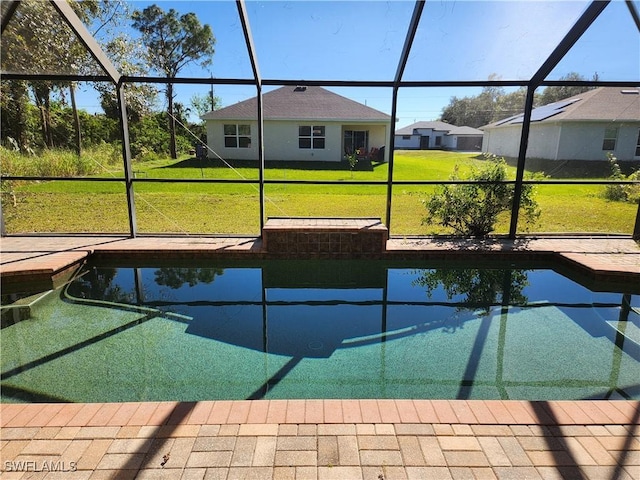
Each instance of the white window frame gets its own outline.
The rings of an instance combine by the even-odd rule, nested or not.
[[[251,148],[251,124],[223,124],[223,130],[224,142],[225,148]],[[233,133],[228,133],[228,127],[233,127]],[[228,144],[228,140],[233,140],[233,145]],[[245,131],[248,130],[248,133],[241,133],[241,129]]]
[[[298,148],[308,150],[324,150],[326,147],[326,126],[322,125],[299,125],[298,130],[298,139],[299,141]],[[303,129],[309,128],[309,134],[303,133]],[[303,142],[309,141],[309,146],[303,146]]]
[[[618,126],[609,126],[605,127],[602,148],[603,151],[615,151],[617,142],[618,134]],[[612,143],[612,145],[609,144]]]

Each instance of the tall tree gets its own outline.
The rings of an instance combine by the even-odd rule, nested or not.
[[[212,88],[210,94],[200,94],[196,93],[191,96],[190,101],[191,106],[195,111],[199,117],[211,111],[219,109],[222,103],[221,98],[215,95]]]
[[[125,33],[121,33],[107,42],[104,48],[110,59],[121,74],[132,76],[143,76],[149,71],[150,67],[147,61],[144,47],[140,41],[131,38]],[[127,105],[127,114],[130,121],[138,121],[143,117],[152,113],[158,94],[157,88],[151,84],[125,84],[124,93]],[[93,87],[99,92],[101,105],[106,115],[110,118],[117,119],[119,116],[116,90],[111,83],[97,82]]]
[[[43,73],[95,74],[100,73],[96,64],[70,28],[60,17],[50,3],[36,0],[22,0],[2,37],[3,69],[16,72]],[[68,89],[73,113],[76,152],[81,153],[81,134],[79,117],[75,103],[75,84],[71,82],[30,81],[31,94],[39,111],[43,146],[54,147],[52,117],[51,113],[52,95],[58,92],[64,102],[63,91]],[[97,22],[103,26],[115,19],[114,11],[122,0],[85,0],[81,2],[70,2],[73,9],[86,24]]]
[[[209,25],[201,25],[195,13],[180,15],[173,8],[166,12],[154,4],[141,11],[137,10],[132,15],[134,29],[141,31],[143,43],[147,47],[151,65],[169,79],[175,78],[183,67],[191,63],[195,63],[203,67],[211,64],[214,52],[215,38]],[[170,141],[170,153],[172,158],[177,158],[175,128],[173,83],[169,81],[166,88],[167,112],[169,119]]]
[[[457,126],[468,126],[476,128],[491,123],[494,117],[499,114],[499,107],[498,102],[505,94],[504,89],[500,87],[490,86],[485,86],[479,95],[460,98],[456,97],[452,97],[449,104],[444,108],[440,119]],[[498,78],[496,74],[491,74],[488,80],[495,80]]]
[[[544,89],[540,96],[539,102],[541,105],[545,105],[559,101],[585,92],[591,90],[596,87],[590,86],[574,86],[568,85],[566,86],[551,86]],[[583,76],[576,72],[570,72],[570,73],[558,79],[562,81],[583,81],[587,80]],[[595,73],[591,79],[596,82],[599,78],[597,73]]]

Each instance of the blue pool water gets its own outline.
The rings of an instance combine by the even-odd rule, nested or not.
[[[638,291],[596,292],[547,268],[463,268],[375,261],[302,261],[214,264],[198,266],[111,267],[89,266],[69,285],[41,296],[30,305],[28,318],[17,320],[16,309],[4,307],[1,359],[2,401],[62,401],[81,402],[283,398],[368,398],[529,399],[640,398],[640,305]]]

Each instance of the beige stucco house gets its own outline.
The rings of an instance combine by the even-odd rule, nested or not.
[[[320,87],[285,86],[263,94],[264,140],[264,156],[266,161],[312,161],[341,162],[347,153],[358,149],[383,161],[388,161],[388,152],[383,148],[387,141],[391,116]],[[206,122],[207,140],[210,159],[218,156],[230,160],[258,160],[258,141],[257,96],[235,104],[206,114],[202,117]]]
[[[527,158],[558,160],[566,160],[605,161],[609,152],[620,161],[640,161],[640,88],[600,87],[554,103],[533,109],[532,113],[527,153]],[[522,114],[481,127],[484,132],[482,151],[505,157],[518,157],[523,118]]]

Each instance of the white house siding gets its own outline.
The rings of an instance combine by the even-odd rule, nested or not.
[[[428,148],[444,148],[446,140],[445,134],[446,132],[436,130],[430,128],[426,129],[416,129],[416,133],[418,133],[423,136],[429,136],[429,143]],[[436,138],[440,138],[441,143],[438,146],[436,143]]]
[[[264,136],[263,134],[265,160],[304,161],[327,161],[340,162],[343,158],[343,129],[364,130],[369,130],[369,148],[378,148],[386,144],[386,126],[380,125],[348,125],[337,122],[319,121],[315,122],[297,121],[277,121],[271,120],[264,123]],[[242,120],[236,122],[230,120],[218,121],[208,120],[207,125],[207,139],[209,147],[224,159],[233,160],[258,160],[257,136],[258,132],[257,122]],[[233,123],[240,124],[249,124],[251,128],[251,148],[226,148],[224,142],[224,125]],[[299,136],[298,127],[305,125],[325,125],[325,149],[300,149],[298,144]],[[215,154],[209,151],[208,158],[216,158]],[[385,152],[385,162],[389,153]]]
[[[410,135],[408,139],[402,138],[409,135],[395,135],[394,148],[400,150],[404,149],[409,150],[415,150],[420,148],[420,135]]]
[[[527,157],[541,159],[557,159],[557,155],[561,134],[566,126],[557,124],[532,124],[530,129],[529,138],[527,149]],[[515,155],[517,158],[519,150],[519,145]],[[518,132],[519,136],[522,133]]]
[[[576,123],[570,123],[564,122],[559,146],[557,159],[566,160],[588,160],[603,161],[607,159],[607,151],[602,150],[605,128],[612,125],[612,122]],[[618,135],[615,148],[612,152],[620,161],[633,160],[640,123],[633,124],[620,122],[618,126]]]
[[[587,122],[583,121],[577,122],[564,121],[559,123],[531,124],[527,152],[527,158],[535,158],[557,160],[569,160],[602,161],[606,160],[607,151],[602,150],[605,130],[614,123],[601,121]],[[519,152],[519,144],[521,132],[521,126],[507,126],[488,129],[485,131],[482,151],[508,157],[517,157]],[[634,157],[640,122],[614,122],[618,127],[618,134],[615,149],[611,152],[621,161],[638,160]]]
[[[449,150],[457,150],[457,143],[458,137],[455,135],[446,135],[442,137],[442,142],[440,147]]]
[[[310,161],[334,161],[338,162],[342,160],[342,131],[340,123],[332,123],[324,121],[310,122],[303,122],[277,121],[272,120],[265,122],[264,131],[265,160]],[[325,126],[325,149],[299,149],[299,126],[315,126]]]
[[[519,153],[519,149],[522,125],[509,125],[509,126],[494,128],[485,130],[482,142],[482,151],[500,156],[509,157],[517,157]]]
[[[619,160],[624,161],[638,160],[640,157],[635,155],[640,131],[640,122],[634,123],[630,122],[621,124],[619,131],[618,140],[614,154]]]
[[[208,158],[217,158],[219,156],[226,160],[239,160],[258,159],[257,132],[257,122],[253,121],[241,120],[236,121],[232,120],[216,121],[208,120],[206,123],[208,151]],[[244,125],[249,124],[251,129],[251,144],[250,148],[229,148],[225,147],[224,138],[224,124],[239,124]]]

